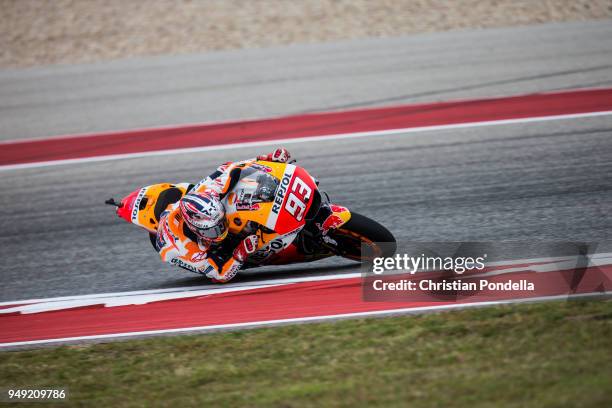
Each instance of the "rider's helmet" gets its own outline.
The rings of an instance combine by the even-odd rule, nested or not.
[[[180,212],[188,228],[199,237],[205,240],[216,242],[222,241],[228,235],[228,223],[225,214],[225,209],[219,198],[214,194],[207,192],[201,193],[188,193],[180,200],[179,204]]]

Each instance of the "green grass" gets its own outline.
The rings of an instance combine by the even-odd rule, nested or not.
[[[226,333],[158,338],[0,353],[0,386],[69,386],[71,405],[112,407],[127,406],[274,406],[283,407],[336,406],[486,407],[497,406],[522,407],[612,407],[612,301],[575,301],[485,308],[429,315],[343,321],[334,323],[299,325]]]

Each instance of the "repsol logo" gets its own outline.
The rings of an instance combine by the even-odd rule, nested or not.
[[[177,258],[173,258],[170,262],[170,263],[182,268],[198,273],[198,269],[193,266]]]
[[[290,174],[285,173],[278,188],[278,189],[272,209],[273,212],[278,215],[284,200],[291,178]]]
[[[225,275],[223,280],[226,281],[227,281],[233,278],[238,272],[240,268],[240,265],[236,264],[234,265],[232,265],[232,266],[228,272]]]
[[[146,188],[142,188],[139,193],[134,203],[131,216],[132,220],[132,221],[136,221],[139,208],[141,202],[145,194]]]

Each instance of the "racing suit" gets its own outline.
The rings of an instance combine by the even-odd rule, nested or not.
[[[160,215],[159,224],[155,240],[155,247],[162,260],[193,272],[200,273],[217,282],[226,282],[233,278],[242,267],[247,257],[257,249],[257,235],[249,235],[237,244],[227,237],[222,243],[213,243],[197,236],[189,229],[182,218],[179,208],[179,201],[168,206],[166,210]],[[287,162],[290,157],[288,150],[280,148],[267,155],[263,155],[256,158],[238,162],[227,162],[218,167],[216,171],[192,187],[188,192],[206,192],[217,195],[221,200],[230,192],[240,178],[241,167],[245,164],[258,160],[265,160],[281,162]]]

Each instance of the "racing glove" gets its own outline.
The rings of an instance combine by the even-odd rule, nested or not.
[[[259,239],[257,235],[248,236],[237,246],[233,252],[233,258],[243,264],[249,256],[257,250],[258,242]]]
[[[257,156],[257,160],[272,161],[272,162],[287,163],[291,157],[291,156],[288,150],[284,148],[278,148],[271,153],[264,155]]]

